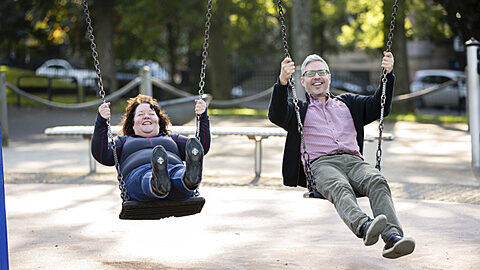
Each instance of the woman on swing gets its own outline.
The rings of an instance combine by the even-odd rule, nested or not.
[[[333,203],[339,215],[353,233],[358,237],[363,239],[364,244],[368,246],[376,243],[380,235],[386,244],[383,250],[383,257],[394,259],[412,253],[415,246],[414,240],[403,236],[403,231],[395,211],[389,186],[384,176],[370,164],[364,161],[363,150],[364,126],[378,119],[380,114],[382,87],[378,88],[373,96],[364,96],[345,94],[335,97],[329,92],[331,77],[328,65],[320,56],[314,54],[307,56],[301,67],[301,84],[305,88],[307,101],[298,103],[304,127],[304,139],[310,162],[316,191]],[[287,92],[288,82],[295,70],[295,63],[288,57],[281,62],[281,72],[272,92],[268,115],[271,122],[285,129],[288,133],[284,149],[283,170],[284,186],[306,186],[306,178],[301,157],[301,140],[294,105]],[[394,78],[393,72],[394,58],[391,52],[384,52],[381,67],[387,71],[385,114],[389,113],[393,94]],[[374,218],[370,218],[359,206],[356,199],[356,193],[369,198]]]
[[[179,201],[188,199],[193,196],[201,181],[202,177],[203,156],[208,152],[211,140],[206,102],[201,99],[195,101],[195,113],[200,116],[200,126],[199,139],[186,137],[178,134],[172,134],[168,129],[170,122],[167,115],[162,111],[156,100],[149,96],[141,95],[129,99],[122,122],[121,136],[114,138],[122,175],[125,177],[125,185],[127,193],[132,200],[145,202],[161,199],[166,199]],[[92,154],[97,161],[104,165],[111,166],[115,165],[112,148],[108,148],[107,121],[111,117],[110,103],[104,103],[99,106],[92,141]]]

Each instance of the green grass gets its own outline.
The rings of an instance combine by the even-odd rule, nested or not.
[[[1,65],[0,68],[0,72],[5,73],[6,81],[12,85],[17,86],[17,80],[19,76],[27,76],[21,79],[21,88],[29,87],[30,88],[46,88],[48,84],[48,79],[44,77],[37,77],[33,71],[5,66]],[[77,103],[77,94],[60,94],[54,89],[75,89],[76,85],[73,83],[67,82],[60,79],[53,79],[51,82],[51,88],[55,90],[52,96],[52,101],[60,103],[71,104]],[[7,88],[6,92],[7,96],[7,104],[13,105],[17,105],[17,94]],[[44,105],[37,103],[26,98],[21,98],[21,106],[36,107],[45,107]],[[47,100],[47,94],[45,90],[45,93],[34,93],[34,95]],[[86,96],[86,101],[95,100],[96,96]]]
[[[52,100],[50,101],[54,102],[66,104],[73,104],[77,103],[77,95],[73,94],[53,94],[52,96]],[[40,107],[46,107],[45,105],[38,103],[26,98],[22,97],[21,98],[21,106],[34,107],[42,108]],[[17,103],[17,95],[13,93],[10,95],[7,94],[7,104],[12,105],[16,105]],[[35,97],[36,96],[46,100],[48,99],[48,97],[46,93],[35,93]],[[86,102],[97,99],[97,97],[93,96],[86,96],[85,101]]]
[[[35,76],[35,72],[28,70],[10,67],[1,65],[0,68],[0,72],[6,73],[6,80],[11,84],[16,86],[18,77],[23,76],[26,77],[21,79],[21,87],[47,87],[48,82],[48,78],[44,77],[39,77]],[[51,82],[52,83],[51,88],[76,88],[75,84],[61,79],[52,79]]]
[[[10,67],[1,65],[3,66],[0,66],[0,72],[1,72],[5,73],[6,77],[6,81],[13,85],[16,85],[17,81],[17,78],[21,75],[30,75],[32,76],[36,74],[33,71],[15,68]]]
[[[445,115],[438,115],[418,114],[391,114],[383,120],[392,122],[403,121],[409,122],[430,123],[467,123],[467,119],[465,116]],[[229,108],[225,109],[209,109],[209,114],[219,116],[232,116],[255,117],[267,117],[267,110],[261,110],[242,108],[244,109],[236,108]]]
[[[215,109],[209,109],[208,113],[211,115],[224,116],[241,116],[260,117],[267,117],[267,110],[261,110],[245,108],[235,108],[217,109],[213,108]]]
[[[385,121],[390,121],[394,122],[401,121],[411,122],[428,123],[467,123],[467,116],[441,115],[418,114],[410,113],[412,114],[392,114],[385,118]]]

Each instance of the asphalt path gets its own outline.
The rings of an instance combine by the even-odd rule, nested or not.
[[[480,248],[480,184],[470,166],[470,139],[467,126],[462,124],[423,124],[404,122],[386,123],[385,132],[395,135],[395,141],[383,142],[382,171],[389,181],[400,220],[407,235],[415,238],[417,245],[413,254],[394,261],[381,258],[382,242],[368,248],[346,228],[328,201],[302,198],[303,189],[283,187],[281,183],[281,166],[284,138],[268,138],[263,141],[262,177],[253,185],[253,142],[242,136],[213,137],[211,150],[205,157],[203,182],[200,192],[208,200],[201,214],[180,218],[171,218],[158,221],[118,221],[120,202],[114,168],[99,165],[97,174],[88,174],[88,142],[80,137],[48,137],[43,134],[44,128],[61,125],[93,125],[96,111],[71,111],[9,107],[9,146],[3,148],[9,252],[11,269],[403,269],[480,269],[480,257],[477,252]],[[218,126],[274,126],[264,118],[220,117],[211,116],[211,124]],[[373,163],[375,159],[376,143],[365,143],[365,159]],[[370,213],[368,199],[363,198],[358,201],[365,212]],[[366,134],[373,135],[377,132],[375,124],[366,127]],[[121,115],[114,115],[112,122],[117,124]]]

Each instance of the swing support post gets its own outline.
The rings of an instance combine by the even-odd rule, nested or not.
[[[471,136],[472,152],[472,167],[477,174],[480,169],[480,107],[479,109],[480,101],[480,84],[479,79],[480,69],[479,71],[480,63],[480,42],[479,42],[473,38],[466,42],[467,52],[467,64],[468,68],[467,77],[467,85],[468,91],[467,95],[468,99],[468,104],[467,106],[468,110],[469,128]]]
[[[4,182],[3,161],[2,144],[0,139],[0,269],[5,270],[9,270],[8,253],[7,233],[6,220],[5,201]],[[2,137],[2,134],[0,130],[0,137]]]

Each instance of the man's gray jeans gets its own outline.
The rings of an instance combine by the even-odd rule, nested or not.
[[[311,165],[313,175],[317,191],[334,204],[339,215],[354,234],[361,238],[360,228],[363,223],[368,220],[368,215],[361,210],[356,199],[355,191],[369,198],[372,211],[375,217],[383,213],[387,218],[387,226],[383,232],[382,237],[385,242],[392,233],[397,233],[403,237],[403,232],[395,211],[390,189],[384,176],[375,168],[370,164],[362,160],[360,157],[348,154],[340,154],[342,155],[323,156],[315,160]]]

